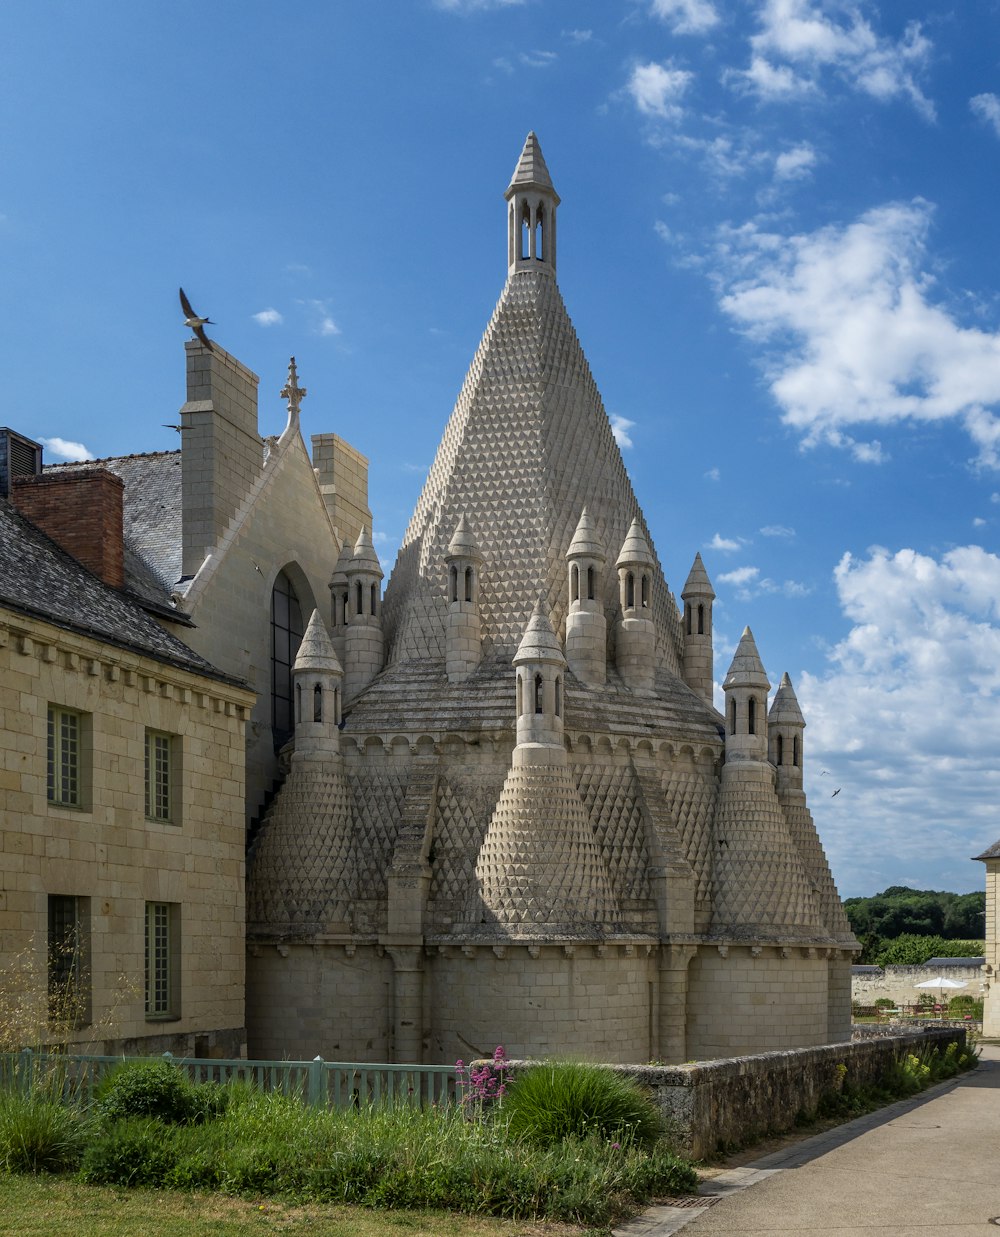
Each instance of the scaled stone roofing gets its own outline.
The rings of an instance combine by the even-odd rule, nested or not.
[[[167,607],[181,575],[182,549],[182,527],[181,452],[174,451],[114,457],[99,460],[45,466],[44,472],[65,473],[103,468],[121,477],[125,485],[124,518],[125,570],[127,589],[147,601]]]
[[[219,671],[166,630],[124,592],[108,586],[91,573],[4,500],[0,499],[0,605],[123,649],[226,682],[243,685],[241,681]]]

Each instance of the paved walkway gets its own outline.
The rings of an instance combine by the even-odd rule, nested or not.
[[[821,1234],[836,1237],[987,1237],[991,1232],[1000,1237],[1000,1045],[986,1045],[977,1069],[907,1100],[798,1143],[741,1168],[728,1170],[701,1183],[705,1204],[693,1207],[657,1206],[615,1231],[621,1237],[668,1237],[683,1230],[684,1237],[726,1233],[730,1237],[771,1237]]]

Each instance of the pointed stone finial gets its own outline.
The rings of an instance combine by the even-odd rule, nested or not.
[[[481,553],[463,512],[460,517],[454,533],[448,547],[448,557],[460,557],[481,559]]]
[[[682,600],[691,597],[706,597],[714,600],[716,596],[703,563],[700,553],[696,553],[690,572],[681,593]]]
[[[314,609],[302,639],[293,667],[293,672],[298,673],[307,671],[331,673],[337,675],[342,675],[343,671],[329,635],[318,611]]]
[[[768,715],[769,723],[777,725],[787,725],[804,727],[806,723],[800,709],[789,675],[786,671],[782,676]]]
[[[527,136],[519,159],[505,195],[509,199],[521,187],[529,186],[548,190],[555,197],[557,205],[560,200],[557,195],[544,159],[537,136],[532,130]]]
[[[353,548],[349,541],[345,539],[336,562],[331,579],[331,583],[346,580],[348,566],[352,559],[354,554]]]
[[[746,626],[723,684],[724,690],[740,687],[762,688],[767,691],[770,686],[750,628]]]
[[[565,659],[561,645],[551,625],[548,615],[548,607],[543,596],[539,596],[513,660],[514,665],[529,661],[538,661],[565,665]]]
[[[635,517],[633,519],[620,552],[616,561],[616,567],[633,566],[642,566],[655,567],[655,561],[650,550],[649,545],[641,526],[639,519]]]
[[[604,547],[599,537],[595,526],[585,505],[566,554],[567,559],[584,556],[604,561],[605,557]]]
[[[376,570],[381,577],[382,572],[379,559],[374,547],[371,536],[366,527],[362,525],[351,560],[353,568],[364,567]]]
[[[289,360],[288,373],[288,378],[285,385],[279,394],[281,398],[286,399],[290,421],[297,421],[299,416],[301,401],[307,396],[307,390],[299,385],[295,358],[293,355]]]

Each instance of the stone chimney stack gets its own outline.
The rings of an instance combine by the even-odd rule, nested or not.
[[[188,340],[185,345],[187,364],[187,400],[180,410],[182,465],[182,574],[186,579],[195,575],[241,505],[263,468],[263,444],[258,432],[257,393],[259,378],[214,342],[210,350],[197,340]]]

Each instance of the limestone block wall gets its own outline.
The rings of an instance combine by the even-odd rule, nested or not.
[[[802,947],[702,945],[689,965],[687,1052],[688,1059],[727,1057],[755,1051],[762,1043],[776,1050],[828,1043],[829,964],[824,951]]]
[[[45,1000],[49,896],[77,897],[85,930],[84,965],[89,975],[91,1019],[74,1037],[81,1044],[97,1042],[109,1047],[148,1042],[191,1052],[196,1041],[204,1051],[239,1051],[244,1043],[244,731],[251,693],[0,609],[0,955],[5,966],[28,964],[35,972],[34,991]],[[145,927],[147,902],[169,902],[178,915],[174,962],[179,976],[179,1006],[169,1019],[147,1020],[145,1012]],[[81,807],[58,806],[47,798],[47,725],[49,704],[80,712]],[[145,728],[170,734],[174,771],[170,824],[145,819]]]
[[[291,580],[301,606],[304,626],[315,607],[329,624],[330,611],[329,579],[339,550],[302,438],[295,434],[280,453],[271,455],[259,494],[234,525],[194,583],[185,604],[197,627],[185,633],[186,642],[214,665],[249,682],[257,693],[247,733],[247,814],[253,815],[278,771],[271,726],[271,595],[278,572],[284,570]]]
[[[328,1060],[385,1062],[391,1060],[389,1038],[391,1007],[392,962],[385,952],[373,944],[291,943],[251,944],[247,961],[247,1030],[250,1056],[259,1059],[287,1059],[312,1060],[317,1054]]]
[[[654,1054],[652,1013],[656,978],[655,948],[645,941],[623,944],[576,943],[443,946],[428,960],[425,993],[427,1024],[431,1029],[427,1060],[429,1064],[489,1055],[501,1043],[509,1055],[538,1057],[562,1053],[571,1044],[575,1055],[610,1062],[647,1061]]]
[[[945,972],[922,966],[887,966],[876,972],[851,975],[851,1000],[864,1005],[873,1005],[880,998],[889,999],[896,1003],[911,1004],[918,1003],[922,996],[931,995],[936,1002],[938,998],[938,989],[917,989],[917,984],[944,974],[949,978],[967,983],[965,988],[941,991],[945,1000],[958,995],[981,996],[984,974],[982,968],[948,966]]]
[[[368,479],[369,459],[335,433],[312,435],[312,457],[320,489],[340,541],[354,545],[363,526],[371,530],[372,516],[368,501]]]

